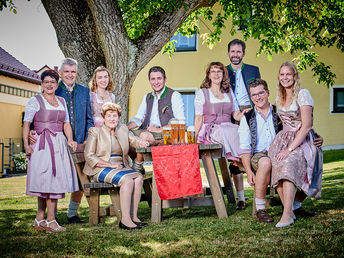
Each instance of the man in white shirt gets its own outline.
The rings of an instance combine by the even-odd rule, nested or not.
[[[261,222],[269,223],[273,222],[273,218],[268,213],[265,208],[266,201],[265,200],[266,191],[270,181],[271,169],[271,161],[267,154],[271,143],[278,131],[282,130],[282,124],[276,112],[276,107],[270,104],[268,100],[269,94],[267,83],[261,79],[254,79],[249,85],[249,90],[250,96],[254,105],[253,109],[244,114],[240,122],[239,130],[240,144],[240,153],[242,157],[242,162],[247,174],[247,180],[249,184],[255,188],[255,200],[257,213],[256,214],[257,219]],[[307,217],[316,215],[314,213],[306,212],[301,206],[302,201],[307,197],[300,191],[298,191],[295,198],[294,207],[294,214]],[[322,138],[315,139],[315,146],[322,146]]]
[[[167,79],[166,74],[163,68],[158,66],[153,66],[148,73],[148,78],[152,88],[153,92],[146,94],[143,98],[140,106],[135,117],[131,118],[128,124],[128,128],[141,138],[147,141],[152,145],[159,144],[162,140],[163,126],[167,125],[172,118],[183,119],[185,120],[184,103],[180,93],[169,88],[165,84]],[[142,165],[143,157],[138,154],[134,165],[134,169],[142,170]],[[136,128],[139,130],[132,130]]]
[[[252,102],[249,95],[248,90],[248,86],[251,81],[260,77],[259,67],[242,63],[245,55],[246,43],[238,39],[234,39],[228,43],[228,52],[227,54],[229,58],[231,63],[226,67],[227,69],[230,82],[236,101],[241,111],[252,107]],[[244,194],[243,180],[243,176],[242,172],[236,166],[230,165],[229,169],[230,169],[238,196],[237,210],[243,210],[246,206]]]

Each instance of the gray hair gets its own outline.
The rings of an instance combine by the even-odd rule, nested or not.
[[[77,71],[78,69],[78,62],[74,59],[70,58],[66,58],[62,60],[60,68],[62,70],[64,65],[76,66]]]

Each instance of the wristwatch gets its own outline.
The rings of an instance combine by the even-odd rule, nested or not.
[[[293,150],[290,146],[288,149],[289,152],[292,152]]]

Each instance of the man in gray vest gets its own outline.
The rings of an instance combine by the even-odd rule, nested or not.
[[[185,120],[184,103],[180,93],[169,88],[165,84],[167,79],[166,74],[163,68],[159,66],[153,66],[148,73],[148,78],[152,88],[153,92],[146,94],[143,98],[140,106],[135,117],[131,118],[128,124],[128,128],[134,132],[134,134],[147,141],[152,145],[156,145],[162,138],[163,126],[167,125],[172,118],[183,119]],[[139,154],[136,158],[133,169],[142,170],[143,157]],[[136,130],[132,129],[139,128]],[[131,155],[132,159],[133,155]]]
[[[269,94],[267,83],[261,79],[254,79],[249,85],[249,90],[250,96],[254,105],[253,109],[244,114],[240,122],[239,130],[240,144],[240,149],[243,165],[247,174],[247,180],[249,184],[255,188],[255,200],[257,213],[256,214],[257,219],[261,222],[269,223],[273,222],[273,218],[268,213],[265,208],[265,197],[268,186],[270,182],[271,168],[271,161],[267,154],[270,144],[276,135],[282,128],[282,124],[276,112],[276,107],[270,104],[268,100]],[[294,203],[294,215],[308,217],[316,215],[314,213],[310,213],[304,210],[300,205],[306,196],[301,191],[297,191]],[[319,148],[324,140],[319,136],[315,141],[315,145]]]
[[[228,45],[228,52],[227,54],[229,58],[231,63],[226,67],[227,69],[230,82],[236,101],[241,111],[252,107],[252,102],[248,90],[248,86],[251,81],[260,77],[259,67],[242,63],[245,55],[246,44],[242,40],[236,39],[230,41]],[[244,193],[243,180],[243,176],[242,172],[236,166],[230,165],[230,169],[238,196],[237,210],[242,210],[246,208]]]

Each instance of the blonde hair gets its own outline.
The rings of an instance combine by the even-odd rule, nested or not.
[[[298,70],[295,64],[291,62],[284,62],[280,67],[278,75],[277,92],[277,96],[278,96],[276,105],[277,104],[279,106],[284,106],[282,105],[286,102],[286,98],[287,96],[285,88],[281,85],[279,78],[280,70],[281,72],[282,67],[288,67],[292,71],[294,79],[294,84],[292,90],[292,95],[293,101],[297,99],[299,91],[300,91],[300,79]]]
[[[105,103],[102,107],[101,114],[103,118],[104,118],[107,112],[109,111],[113,111],[117,112],[119,117],[121,116],[121,109],[120,105],[113,103]]]
[[[109,78],[109,82],[105,90],[112,92],[114,88],[114,83],[112,78],[108,69],[103,66],[100,66],[96,68],[88,85],[89,85],[91,92],[96,92],[97,87],[96,78],[96,74],[97,72],[106,71],[108,74]]]

